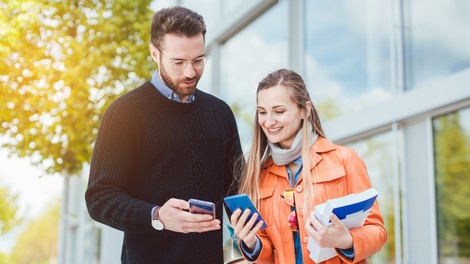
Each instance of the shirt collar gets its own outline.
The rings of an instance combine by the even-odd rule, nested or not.
[[[175,94],[173,90],[166,85],[160,77],[159,72],[159,70],[155,70],[153,74],[152,75],[151,82],[154,87],[164,96],[172,101],[181,102],[178,96],[178,95]],[[193,93],[186,101],[185,103],[190,103],[194,101],[195,100],[195,96]]]

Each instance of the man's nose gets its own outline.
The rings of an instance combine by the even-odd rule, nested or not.
[[[185,77],[189,78],[193,78],[196,74],[196,72],[192,64],[192,62],[188,62],[185,67],[183,71],[183,73],[185,76]]]

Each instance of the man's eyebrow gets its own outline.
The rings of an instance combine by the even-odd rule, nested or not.
[[[177,61],[187,61],[187,60],[180,58],[170,58],[170,60]],[[201,58],[206,56],[206,54],[202,54],[192,59],[191,60],[191,61],[196,59]]]

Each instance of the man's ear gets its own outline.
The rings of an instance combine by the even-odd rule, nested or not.
[[[160,53],[158,49],[152,44],[149,44],[149,51],[151,56],[154,61],[158,64],[160,60]]]

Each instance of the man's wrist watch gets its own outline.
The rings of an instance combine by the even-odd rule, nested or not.
[[[152,217],[152,225],[154,229],[159,230],[163,230],[165,228],[163,223],[161,221],[159,215],[159,211],[161,207],[156,207],[154,211],[154,216],[156,216],[156,219],[153,219]]]

